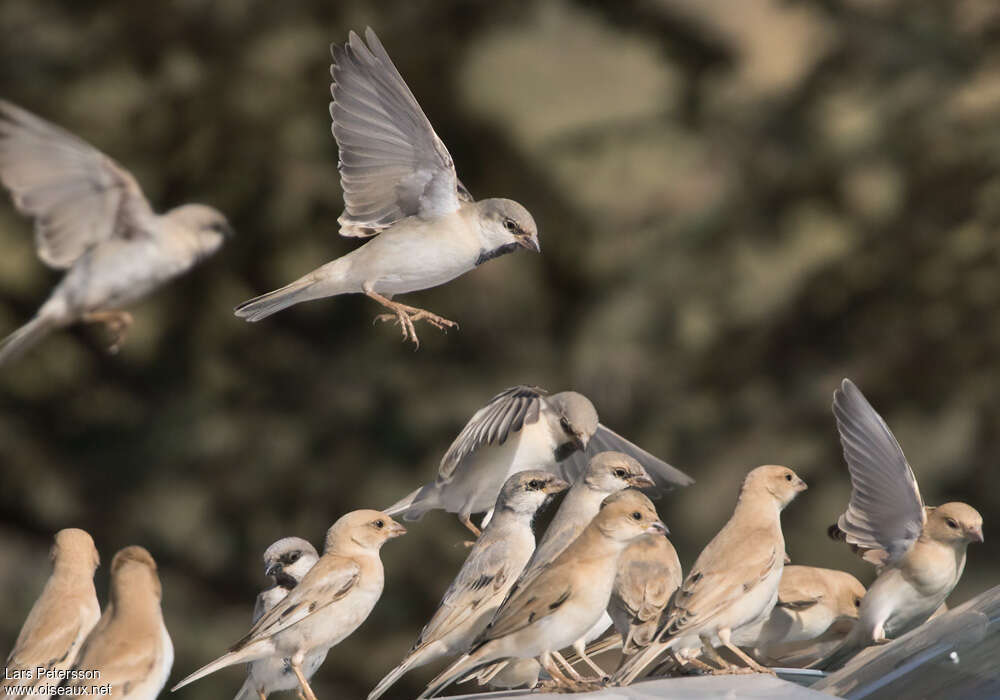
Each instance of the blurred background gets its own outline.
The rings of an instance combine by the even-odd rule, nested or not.
[[[873,572],[823,533],[847,503],[849,484],[829,406],[839,379],[852,376],[892,427],[911,461],[928,504],[967,499],[986,517],[986,545],[970,547],[967,572],[949,601],[955,605],[1000,582],[1000,473],[1000,236],[1000,6],[991,0],[949,2],[724,0],[292,2],[182,0],[170,3],[7,0],[0,6],[0,95],[75,132],[132,170],[156,209],[202,200],[225,210],[239,234],[223,251],[140,306],[124,351],[109,356],[103,328],[83,327],[59,332],[0,376],[0,651],[5,656],[47,575],[50,535],[66,525],[90,530],[105,562],[96,575],[103,601],[112,554],[127,544],[144,544],[160,563],[166,619],[176,647],[173,682],[219,654],[246,631],[256,591],[266,585],[260,553],[275,539],[296,533],[320,545],[327,526],[349,509],[385,506],[434,476],[439,458],[470,415],[498,391],[517,382],[583,392],[594,400],[604,423],[694,476],[698,484],[657,502],[686,568],[731,512],[742,476],[759,463],[789,464],[811,487],[783,516],[793,562],[847,569],[869,583]],[[543,254],[509,254],[439,289],[403,299],[461,322],[461,330],[444,335],[424,324],[417,353],[388,325],[371,326],[379,307],[358,295],[304,304],[253,326],[231,315],[234,304],[287,282],[358,245],[336,234],[342,205],[328,115],[329,45],[368,25],[375,28],[477,197],[506,196],[526,204],[539,224]],[[407,650],[467,553],[455,517],[434,512],[383,550],[388,582],[380,604],[361,630],[332,651],[313,685],[320,697],[361,697]],[[4,198],[0,202],[0,335],[27,321],[59,277],[35,259],[31,226]],[[240,687],[244,669],[233,667],[183,690],[191,700],[226,697]],[[437,666],[408,674],[390,696],[413,697]]]

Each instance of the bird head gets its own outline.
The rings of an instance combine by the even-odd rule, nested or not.
[[[225,216],[217,210],[209,206],[200,204],[186,204],[170,210],[165,216],[170,222],[181,228],[193,237],[197,249],[198,257],[205,257],[214,253],[219,249],[225,240],[234,236],[234,231]]]
[[[372,510],[358,510],[346,514],[336,521],[327,532],[325,547],[325,552],[350,550],[356,548],[372,551],[378,551],[384,543],[390,539],[398,537],[406,533],[405,528],[383,512]]]
[[[606,537],[625,544],[645,534],[653,534],[668,535],[669,531],[659,518],[652,502],[642,493],[633,489],[627,489],[613,494],[604,499],[598,513],[592,522]]]
[[[558,457],[560,461],[575,452],[585,450],[599,425],[599,418],[593,403],[586,397],[576,392],[567,391],[555,394],[547,398],[548,403],[554,408],[559,420],[559,424],[564,442],[558,448]]]
[[[965,546],[971,542],[984,542],[983,518],[977,510],[967,504],[959,502],[950,502],[928,510],[924,533],[936,541],[959,546]]]
[[[777,502],[780,509],[788,505],[798,494],[807,489],[806,483],[787,467],[775,465],[765,465],[752,470],[747,476],[744,481],[741,494],[751,492],[769,493]]]
[[[619,452],[601,452],[593,457],[590,461],[584,476],[585,483],[593,489],[610,494],[628,488],[646,488],[654,486],[654,482],[643,468],[634,458]]]
[[[483,247],[480,258],[487,260],[513,251],[520,247],[540,253],[537,229],[533,217],[523,206],[511,200],[496,198],[484,200],[478,203],[481,234],[483,238]]]
[[[56,566],[78,566],[89,569],[93,572],[98,567],[100,562],[98,553],[92,538],[86,531],[75,528],[66,528],[56,533],[50,552],[50,558]]]
[[[862,601],[867,591],[863,584],[855,577],[845,572],[835,572],[839,574],[835,583],[837,587],[836,594],[836,604],[838,617],[845,619],[857,619]]]
[[[566,490],[570,486],[567,482],[550,472],[538,470],[527,470],[515,474],[509,477],[502,488],[497,501],[496,510],[508,509],[521,514],[534,515],[551,496]]]
[[[297,537],[288,537],[277,541],[268,547],[263,556],[266,576],[276,576],[283,573],[299,582],[318,559],[318,554],[314,547],[307,541]]]
[[[146,549],[140,546],[128,546],[118,551],[112,560],[111,571],[110,600],[119,605],[122,598],[151,589],[157,600],[161,599],[162,591],[157,572],[157,566],[154,559]]]

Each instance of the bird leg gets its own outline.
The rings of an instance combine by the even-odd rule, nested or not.
[[[570,679],[577,682],[582,682],[584,679],[566,660],[558,651],[552,651],[551,655],[555,662],[559,663],[566,671]]]
[[[424,320],[437,328],[446,332],[450,328],[458,328],[458,324],[426,310],[392,301],[387,297],[377,293],[373,289],[366,287],[364,291],[366,295],[389,309],[392,313],[377,315],[374,321],[395,321],[400,325],[404,341],[411,339],[417,349],[420,345],[414,326],[414,322]]]
[[[561,671],[550,653],[546,653],[541,656],[539,660],[543,668],[550,676],[557,686],[569,686],[572,682]]]
[[[775,675],[777,675],[773,670],[762,665],[752,658],[736,645],[732,643],[730,638],[731,634],[729,629],[724,628],[718,631],[718,636],[723,645],[738,657],[754,672]]]
[[[290,664],[292,670],[299,682],[301,690],[300,692],[305,696],[305,700],[317,700],[317,699],[302,671],[301,666],[301,661],[292,657]]]
[[[597,678],[600,679],[606,678],[608,674],[600,667],[586,654],[585,645],[581,643],[577,649],[575,646],[575,650],[581,659],[597,674]]]
[[[471,514],[461,514],[458,516],[460,521],[468,530],[474,534],[476,538],[480,537],[482,533],[480,529],[471,521]],[[475,543],[474,541],[467,541],[463,544],[468,547],[472,547]]]
[[[259,700],[267,700],[267,694],[260,688],[257,689]]]
[[[129,328],[133,322],[133,317],[129,312],[108,310],[91,312],[83,316],[83,320],[88,323],[101,323],[106,326],[112,337],[112,341],[107,350],[112,354],[116,354],[124,342]]]

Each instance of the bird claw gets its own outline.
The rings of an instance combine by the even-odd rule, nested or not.
[[[376,316],[372,323],[391,321],[400,325],[404,341],[413,341],[415,349],[419,348],[419,339],[415,330],[414,323],[422,320],[427,322],[436,328],[446,333],[448,329],[453,328],[457,329],[459,325],[455,322],[425,310],[414,307],[400,305],[391,313],[385,313]]]

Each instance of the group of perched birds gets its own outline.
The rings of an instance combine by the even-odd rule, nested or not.
[[[807,486],[791,468],[771,465],[754,468],[743,480],[732,516],[685,574],[649,492],[690,485],[694,480],[601,424],[593,402],[577,392],[548,393],[534,386],[516,386],[501,392],[475,413],[447,450],[435,478],[384,510],[359,510],[342,515],[327,531],[322,556],[306,539],[281,538],[264,552],[265,574],[274,581],[257,599],[251,629],[223,655],[178,683],[174,690],[227,666],[246,664],[246,678],[237,700],[290,689],[315,700],[310,681],[331,648],[345,640],[367,619],[383,592],[382,544],[407,532],[393,516],[415,521],[430,509],[454,512],[474,536],[466,560],[408,654],[369,694],[375,700],[412,668],[445,660],[450,664],[429,683],[422,697],[435,696],[457,682],[579,690],[665,672],[766,672],[775,664],[836,668],[864,648],[897,637],[928,620],[943,604],[963,572],[967,544],[983,540],[982,517],[966,503],[924,506],[913,473],[888,427],[853,383],[846,379],[834,395],[834,412],[853,486],[850,504],[831,531],[877,568],[869,590],[846,572],[789,565],[779,515]],[[516,202],[499,198],[476,201],[458,179],[450,156],[371,29],[364,40],[352,32],[346,45],[333,47],[332,117],[346,210],[339,220],[342,235],[375,239],[285,287],[237,306],[236,314],[253,322],[304,300],[361,292],[384,306],[407,340],[419,343],[414,324],[422,319],[443,330],[456,324],[444,317],[393,300],[394,295],[442,284],[497,256],[522,248],[540,250],[532,216]],[[45,263],[68,272],[32,320],[0,344],[0,363],[9,362],[50,331],[78,321],[106,323],[118,348],[132,319],[124,308],[218,249],[231,230],[223,214],[204,205],[186,205],[157,216],[128,171],[78,138],[7,102],[0,101],[0,178],[19,209],[35,219],[38,254]],[[92,580],[100,558],[88,533],[69,528],[55,534],[52,575],[28,616],[7,661],[3,692],[12,697],[37,694],[37,685],[109,684],[111,698],[156,698],[172,668],[173,651],[160,608],[161,591],[154,560],[142,547],[126,547],[113,557],[109,598],[101,614]],[[564,491],[560,506],[537,544],[532,522],[547,501]],[[602,668],[591,656],[618,647],[622,653],[617,668]]]

